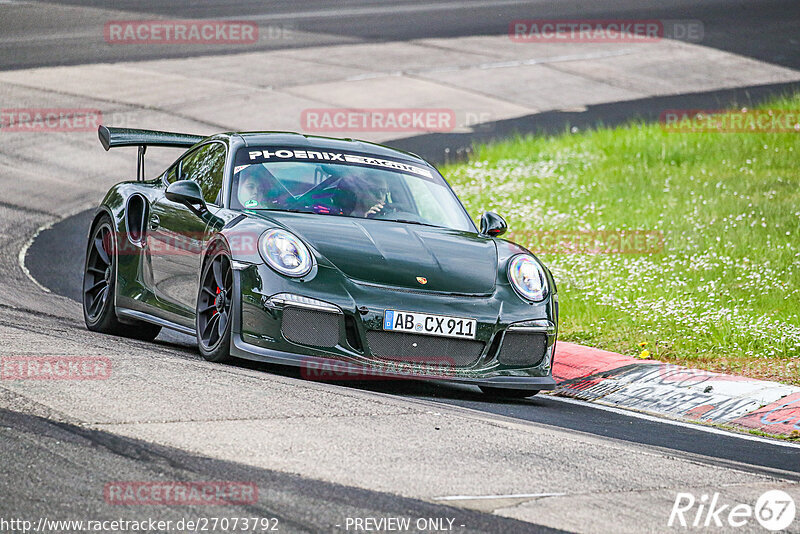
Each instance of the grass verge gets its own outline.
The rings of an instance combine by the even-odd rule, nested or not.
[[[561,309],[560,338],[630,355],[644,356],[693,367],[800,385],[800,133],[673,133],[658,124],[633,123],[623,127],[549,136],[526,136],[476,148],[471,162],[441,169],[471,213],[495,211],[508,218],[511,239],[529,247],[551,268],[558,284]],[[663,237],[663,248],[642,253],[604,253],[617,248],[613,236],[639,231]],[[773,101],[763,109],[800,110],[800,93]],[[584,247],[587,234],[598,247]]]

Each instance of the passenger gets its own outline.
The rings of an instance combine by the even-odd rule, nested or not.
[[[250,165],[239,174],[239,184],[237,192],[237,196],[240,203],[244,208],[252,209],[265,208],[269,207],[275,203],[279,194],[285,190],[285,188],[281,188],[279,182],[262,164]]]

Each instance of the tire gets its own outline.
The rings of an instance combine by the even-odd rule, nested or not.
[[[204,359],[211,362],[222,363],[228,362],[232,359],[230,355],[233,291],[233,274],[230,255],[224,250],[219,250],[210,255],[205,265],[201,276],[196,311],[196,333],[199,350]]]
[[[485,395],[501,399],[518,399],[531,397],[539,393],[539,390],[510,389],[485,386],[479,386],[482,391]]]
[[[114,229],[111,219],[108,215],[103,215],[93,227],[88,241],[84,267],[82,304],[85,324],[90,331],[148,341],[152,341],[159,333],[162,327],[143,322],[123,323],[117,319],[114,298],[115,292],[117,261]]]

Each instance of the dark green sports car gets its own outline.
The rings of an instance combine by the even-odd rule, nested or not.
[[[104,148],[139,146],[138,180],[117,184],[108,192],[97,211],[89,235],[84,274],[84,317],[89,330],[153,340],[164,327],[195,336],[202,356],[217,363],[236,357],[302,367],[309,378],[405,377],[438,379],[478,385],[484,392],[501,397],[525,397],[555,386],[551,372],[558,318],[556,288],[550,272],[527,249],[498,237],[507,229],[504,219],[493,213],[483,213],[479,230],[438,170],[417,156],[371,143],[287,133],[223,133],[211,137],[100,126],[99,135]],[[148,146],[183,147],[188,151],[156,178],[145,180],[144,155]]]

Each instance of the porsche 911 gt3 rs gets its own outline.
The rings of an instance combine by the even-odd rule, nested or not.
[[[135,146],[140,150],[137,179],[112,186],[98,208],[90,230],[85,263],[83,290],[84,319],[89,330],[153,340],[164,327],[195,336],[203,358],[219,363],[235,357],[319,369],[334,362],[387,376],[419,378],[430,377],[477,385],[487,393],[503,397],[525,397],[555,386],[551,373],[557,332],[558,306],[555,283],[549,270],[527,249],[498,237],[506,231],[506,223],[498,214],[484,212],[478,229],[440,172],[418,156],[371,143],[276,132],[223,133],[211,137],[100,126],[99,136],[104,148]],[[185,154],[153,179],[145,179],[144,154],[150,146],[186,148]]]

